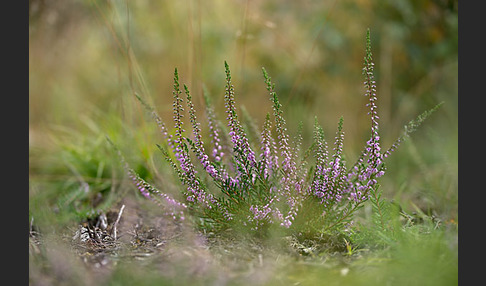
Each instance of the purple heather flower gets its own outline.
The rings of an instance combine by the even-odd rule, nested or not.
[[[165,215],[168,215],[175,219],[185,220],[184,214],[184,210],[188,207],[185,204],[178,201],[167,194],[161,192],[141,178],[136,174],[134,170],[130,168],[126,162],[125,162],[124,166],[127,173],[130,178],[134,184],[143,196],[152,201],[156,203],[162,207],[166,210]],[[155,199],[155,195],[162,199],[162,203],[161,201]],[[124,157],[120,154],[119,154],[124,162]]]
[[[379,128],[376,102],[376,83],[374,79],[374,74],[373,70],[374,66],[369,41],[369,33],[368,36],[367,51],[365,59],[365,67],[362,69],[366,79],[364,83],[366,89],[365,96],[369,97],[369,102],[367,105],[370,109],[369,113],[371,124],[371,138],[367,141],[365,149],[354,168],[349,172],[359,180],[353,184],[355,186],[350,188],[350,192],[351,198],[357,202],[366,199],[366,195],[369,191],[377,182],[375,178],[381,177],[384,173],[383,169],[380,170],[383,160],[388,155],[382,156],[380,144],[380,137],[378,133]],[[366,163],[364,163],[364,158],[367,158]]]
[[[256,167],[257,163],[256,162],[255,153],[251,148],[249,144],[248,139],[238,119],[236,112],[236,107],[234,99],[234,88],[231,82],[231,76],[228,64],[225,61],[226,77],[225,102],[228,124],[230,130],[229,135],[233,144],[233,153],[236,165],[235,168],[237,173],[236,177],[240,184],[242,183],[239,178],[246,177],[251,181],[251,168]]]
[[[260,156],[262,164],[261,166],[263,173],[264,178],[267,178],[274,173],[274,172],[278,167],[278,160],[277,153],[274,140],[271,136],[271,126],[270,117],[268,113],[265,122],[263,128],[261,136],[261,152]]]
[[[182,111],[183,111],[182,104],[183,100],[180,96],[181,92],[179,88],[178,75],[176,68],[174,76],[174,89],[173,93],[174,97],[174,101],[173,105],[174,111],[174,118],[176,133],[175,132],[174,148],[175,156],[179,162],[179,166],[182,171],[182,175],[184,178],[183,183],[187,184],[187,200],[191,202],[199,203],[208,208],[212,208],[212,205],[216,205],[222,209],[224,208],[211,194],[207,194],[203,188],[202,188],[196,175],[197,173],[189,155],[187,145],[185,144],[185,140],[183,136],[184,131],[182,127],[183,123],[182,120],[183,116]],[[189,95],[188,102],[190,109],[190,118],[194,128],[194,132],[198,134],[198,126],[195,121],[195,117],[193,107],[191,111],[192,103]],[[202,141],[199,136],[197,136],[198,144],[202,145]],[[184,86],[187,94],[188,94],[187,86]]]
[[[217,169],[213,166],[209,160],[209,156],[205,154],[204,144],[202,138],[201,131],[199,127],[200,124],[197,121],[193,102],[188,89],[186,85],[184,85],[185,92],[187,97],[187,102],[189,109],[190,120],[193,128],[194,141],[195,147],[195,151],[196,155],[200,161],[201,165],[205,168],[206,172],[214,179],[219,182],[221,182],[222,178],[220,174]]]

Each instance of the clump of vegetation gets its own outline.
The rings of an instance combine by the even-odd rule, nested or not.
[[[374,208],[380,220],[386,219],[380,212],[384,206],[379,201],[380,194],[378,180],[386,171],[385,161],[394,150],[432,113],[439,108],[440,104],[422,114],[407,124],[403,133],[388,150],[382,148],[380,139],[376,84],[374,77],[374,67],[369,30],[366,37],[366,52],[363,71],[370,125],[370,136],[356,162],[349,166],[343,153],[344,139],[344,121],[342,116],[339,120],[332,150],[327,141],[323,129],[315,118],[313,143],[304,149],[301,132],[291,140],[275,86],[266,70],[262,68],[264,80],[273,106],[273,115],[267,114],[260,135],[259,142],[250,142],[248,131],[238,117],[235,93],[229,66],[225,61],[226,83],[225,93],[226,127],[218,120],[206,94],[206,115],[210,138],[203,138],[190,92],[186,85],[180,86],[178,70],[174,71],[173,106],[174,129],[169,129],[153,107],[137,94],[137,98],[152,115],[166,139],[165,143],[157,146],[178,177],[183,187],[181,200],[159,190],[140,176],[132,169],[114,143],[109,140],[118,152],[128,174],[143,196],[160,204],[164,209],[164,213],[176,220],[192,219],[205,229],[220,230],[230,228],[242,228],[263,236],[271,229],[281,229],[286,233],[327,234],[336,231],[341,232],[352,220],[354,215],[370,197],[374,197]],[[184,129],[184,119],[188,116],[192,133]],[[386,221],[378,221],[384,225]]]

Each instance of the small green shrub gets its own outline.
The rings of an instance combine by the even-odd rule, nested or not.
[[[370,197],[378,194],[378,179],[386,173],[385,160],[429,115],[439,108],[439,104],[406,125],[403,133],[388,150],[384,151],[380,142],[376,87],[369,29],[366,38],[366,52],[363,69],[365,92],[368,102],[370,126],[370,137],[356,162],[349,167],[343,154],[344,138],[343,117],[339,120],[331,151],[322,128],[315,120],[313,144],[305,149],[302,145],[302,137],[300,133],[291,141],[275,86],[266,70],[262,69],[264,79],[273,107],[273,115],[267,114],[260,135],[258,149],[252,148],[248,134],[238,116],[234,89],[229,66],[225,61],[226,86],[224,99],[227,117],[227,128],[221,128],[221,122],[217,119],[206,95],[206,112],[210,138],[203,139],[200,123],[197,118],[191,94],[186,85],[180,86],[178,70],[174,71],[173,106],[174,132],[170,132],[153,107],[147,104],[143,98],[136,94],[137,98],[152,115],[166,139],[166,144],[157,145],[165,158],[181,180],[184,201],[180,201],[158,189],[143,179],[129,166],[120,151],[118,152],[128,174],[143,195],[164,207],[165,213],[176,219],[196,218],[201,227],[214,229],[241,228],[262,234],[272,228],[304,233],[327,233],[336,230],[341,231],[352,219],[354,214]],[[183,129],[185,116],[189,118],[192,134]],[[379,198],[375,197],[375,210],[380,210]],[[378,220],[384,220],[385,216],[378,216]]]

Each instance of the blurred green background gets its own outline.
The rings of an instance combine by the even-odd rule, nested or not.
[[[182,83],[188,84],[200,112],[203,106],[202,89],[206,86],[216,107],[220,119],[224,119],[224,60],[230,64],[236,92],[236,102],[245,108],[260,128],[271,107],[260,67],[265,67],[276,85],[291,135],[296,133],[298,122],[303,120],[305,147],[310,144],[315,115],[324,128],[329,143],[333,142],[339,116],[344,116],[345,150],[349,164],[354,162],[369,136],[369,125],[361,71],[365,49],[366,30],[370,28],[375,65],[382,142],[385,149],[398,137],[404,124],[443,100],[445,104],[388,159],[388,172],[382,179],[384,197],[400,202],[404,209],[414,211],[414,204],[427,214],[434,214],[444,220],[457,220],[458,181],[458,34],[457,1],[439,0],[432,1],[378,0],[341,1],[227,0],[135,1],[57,1],[29,0],[29,211],[37,223],[52,226],[53,220],[66,223],[91,210],[108,206],[122,195],[115,193],[122,176],[118,161],[104,138],[109,135],[143,176],[155,181],[163,170],[155,145],[163,140],[155,125],[131,93],[136,91],[153,104],[170,127],[172,116],[172,81],[174,68],[178,68]]]

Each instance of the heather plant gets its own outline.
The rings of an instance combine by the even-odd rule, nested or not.
[[[379,201],[381,194],[377,180],[386,173],[385,161],[402,142],[432,113],[439,108],[439,104],[406,125],[403,133],[386,152],[381,147],[377,101],[377,93],[369,30],[367,33],[363,72],[370,126],[370,136],[356,162],[349,166],[344,155],[344,118],[339,119],[333,142],[332,149],[316,116],[311,147],[303,148],[302,127],[292,141],[288,130],[282,108],[275,86],[266,70],[262,68],[263,77],[273,109],[273,114],[267,114],[256,143],[251,141],[248,132],[255,133],[256,128],[246,128],[237,112],[236,98],[229,65],[225,62],[226,81],[224,98],[226,115],[226,124],[218,121],[206,90],[204,94],[206,106],[206,115],[209,138],[203,138],[201,124],[197,117],[191,93],[186,85],[180,85],[178,70],[174,70],[173,103],[173,129],[169,129],[155,110],[140,95],[134,94],[152,115],[167,142],[157,145],[162,155],[174,171],[182,186],[180,199],[170,196],[141,178],[129,165],[117,149],[127,173],[143,196],[160,204],[164,209],[164,213],[176,220],[195,219],[203,228],[220,229],[237,226],[260,234],[272,227],[290,231],[326,233],[346,227],[352,220],[354,215],[371,197],[375,203]],[[379,212],[383,204],[373,208]]]

